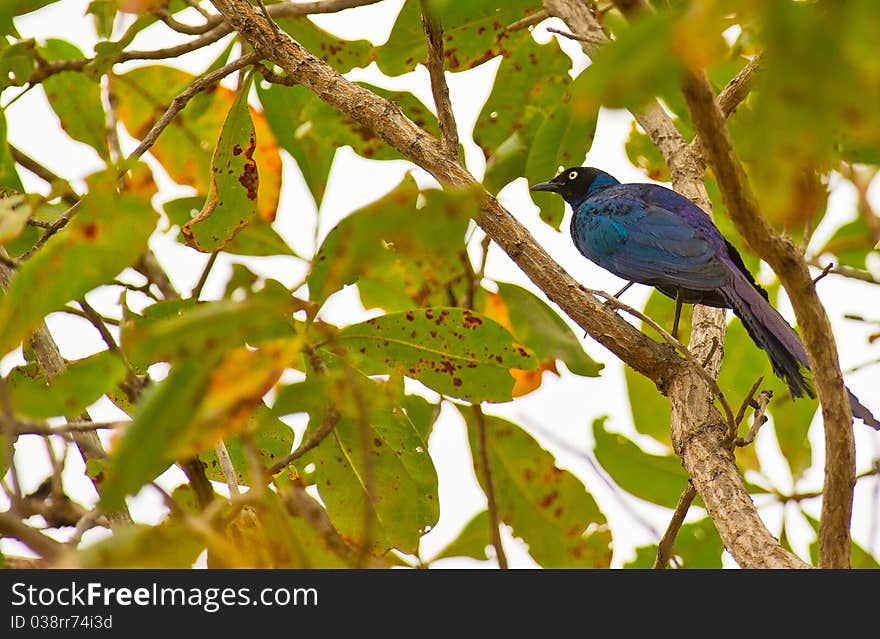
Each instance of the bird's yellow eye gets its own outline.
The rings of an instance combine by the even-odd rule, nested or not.
[[[576,171],[571,171],[568,176],[570,180],[573,180],[577,178],[578,174],[578,172]]]

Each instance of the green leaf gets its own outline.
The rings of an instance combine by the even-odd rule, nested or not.
[[[223,251],[230,254],[255,256],[295,255],[294,251],[269,223],[259,216],[255,216],[247,226],[242,229],[223,247]],[[182,227],[193,219],[198,214],[205,202],[205,197],[199,196],[189,196],[167,201],[163,208],[171,223]]]
[[[5,353],[13,348],[40,323],[45,315],[63,306],[67,301],[79,298],[95,287],[107,282],[142,255],[156,223],[156,215],[147,200],[131,194],[118,195],[103,188],[94,188],[80,201],[79,210],[63,232],[56,235],[39,251],[18,269],[0,305],[0,352]]]
[[[642,169],[651,180],[666,182],[670,181],[671,176],[662,155],[657,147],[646,133],[642,132],[635,121],[631,125],[630,133],[625,144],[627,156],[630,162],[635,166]],[[721,216],[715,214],[716,220]]]
[[[200,553],[204,550],[205,545],[189,526],[175,523],[164,523],[154,526],[135,524],[116,530],[111,537],[86,547],[76,554],[76,568],[103,569],[190,569]]]
[[[33,41],[20,41],[0,50],[0,90],[13,86],[21,86],[28,82],[36,66],[35,53],[35,46]]]
[[[880,569],[880,563],[869,552],[853,541],[851,545],[851,567],[854,569]],[[813,565],[818,565],[818,539],[810,544],[809,549],[811,561]],[[801,513],[807,520],[817,535],[819,531],[819,521],[812,517],[802,510]]]
[[[102,102],[100,85],[78,72],[66,71],[46,77],[42,85],[50,105],[59,118],[62,127],[72,138],[92,146],[103,160],[109,161],[110,157],[106,134],[106,117]],[[81,51],[67,41],[49,38],[43,46],[39,48],[40,55],[48,61],[68,59],[80,59],[84,57]]]
[[[569,81],[568,70],[571,63],[554,41],[541,46],[529,37],[518,42],[505,57],[499,66],[492,92],[478,117],[474,130],[474,140],[482,149],[487,159],[484,182],[489,190],[495,193],[508,183],[526,173],[527,160],[537,132],[550,114],[559,108]],[[561,202],[550,200],[540,202],[547,205],[548,219],[560,217],[563,207]],[[546,144],[542,147],[545,159],[550,152],[552,128],[549,124],[545,134]],[[587,153],[589,140],[581,140],[583,149],[581,158]],[[546,171],[555,176],[556,165]],[[533,162],[537,171],[540,154]],[[555,203],[555,213],[549,213]],[[565,119],[560,111],[560,121]],[[566,152],[573,147],[566,145]],[[542,175],[542,181],[550,178]]]
[[[6,116],[5,112],[0,111],[0,193],[6,188],[18,193],[25,191],[16,168],[15,162],[9,149],[7,138],[7,129]]]
[[[439,16],[444,32],[445,66],[449,71],[461,71],[471,68],[505,52],[510,47],[523,40],[532,38],[527,30],[507,31],[505,27],[538,10],[534,3],[527,0],[508,0],[502,3],[492,0],[470,0],[466,2],[452,2],[448,0],[430,0],[434,13]],[[393,76],[402,74],[414,69],[416,64],[425,62],[427,55],[418,0],[407,0],[399,14],[388,40],[376,53],[376,63],[385,74]]]
[[[620,488],[639,498],[670,508],[675,508],[681,494],[687,485],[688,477],[677,456],[671,455],[660,456],[646,453],[633,442],[622,435],[606,431],[604,424],[606,418],[602,417],[593,421],[593,431],[595,443],[594,451],[598,462]]]
[[[830,253],[834,255],[837,263],[862,269],[867,268],[866,260],[875,243],[873,232],[867,225],[863,216],[859,215],[856,219],[839,227],[819,253]]]
[[[517,339],[535,353],[538,360],[558,359],[563,361],[571,372],[578,375],[593,377],[598,376],[604,365],[596,362],[584,351],[579,340],[567,323],[548,305],[528,290],[512,284],[498,282],[498,291],[505,305],[513,332]]]
[[[328,63],[339,73],[347,73],[356,67],[364,67],[368,66],[373,57],[373,44],[368,40],[363,39],[353,40],[346,40],[338,38],[319,27],[307,17],[286,17],[277,19],[278,26],[293,37],[298,42],[316,56]]]
[[[353,365],[370,373],[394,371],[420,381],[437,392],[469,401],[510,401],[514,381],[509,368],[530,369],[536,367],[533,355],[514,341],[510,333],[499,324],[465,309],[455,308],[428,308],[381,316],[342,329],[333,346]]]
[[[678,93],[685,68],[684,58],[698,57],[697,64],[705,66],[726,49],[721,38],[722,24],[713,21],[710,9],[700,16],[698,12],[683,13],[678,8],[651,13],[646,12],[623,28],[616,31],[614,40],[601,48],[592,57],[594,62],[584,71],[585,93],[607,107],[638,109],[657,96],[674,95]],[[700,29],[688,30],[688,18],[707,18]]]
[[[514,534],[528,544],[530,555],[542,566],[548,568],[608,568],[611,558],[611,534],[604,516],[583,484],[573,474],[556,466],[553,456],[545,450],[527,433],[515,424],[493,416],[484,415],[486,444],[499,518],[511,527]],[[475,408],[459,407],[468,425],[468,436],[477,477],[485,491],[485,476],[478,452],[478,416]]]
[[[722,561],[721,556],[724,548],[713,523],[710,518],[705,518],[696,522],[683,525],[676,537],[672,553],[681,560],[681,567],[688,569],[717,569],[722,568]],[[657,555],[657,545],[640,547],[636,549],[637,555],[636,560],[626,563],[625,568],[632,568],[645,569],[652,568]]]
[[[223,300],[195,305],[190,302],[162,302],[149,307],[143,317],[134,316],[124,319],[121,328],[121,347],[134,366],[144,367],[156,361],[178,361],[191,357],[209,357],[246,343],[253,343],[272,338],[293,335],[291,315],[297,308],[289,292],[276,281],[267,281],[264,289],[240,301]]]
[[[184,360],[174,365],[166,378],[145,391],[132,422],[113,451],[104,470],[104,478],[100,485],[102,509],[109,513],[123,506],[125,495],[134,494],[146,483],[161,474],[174,460],[172,452],[179,434],[184,431],[195,415],[212,373],[212,362],[206,358]]]
[[[458,297],[464,294],[468,268],[464,242],[470,216],[478,211],[477,195],[472,191],[452,192],[433,190],[424,192],[424,206],[417,208],[418,189],[412,177],[408,176],[396,188],[380,199],[346,217],[330,232],[316,255],[308,281],[311,300],[319,304],[347,284],[358,282],[362,300],[365,306],[379,306],[388,310],[401,310],[417,306],[441,305],[449,302],[450,290]]]
[[[56,0],[5,0],[0,8],[0,36],[8,34],[16,34],[13,22],[14,17],[23,15],[37,10],[58,1]]]
[[[257,92],[270,128],[280,146],[290,154],[296,162],[311,193],[317,206],[321,204],[329,173],[337,147],[329,140],[325,139],[315,131],[306,109],[314,99],[309,90],[299,85],[288,87],[274,83],[265,88],[262,83],[257,83]]]
[[[69,363],[64,370],[49,381],[41,374],[35,376],[20,367],[12,370],[8,378],[10,403],[16,414],[36,419],[41,419],[56,416],[71,416],[79,414],[89,405],[113,388],[126,372],[125,365],[113,351],[106,350],[91,356]]]
[[[315,464],[315,482],[333,523],[342,535],[357,540],[363,540],[364,509],[368,507],[373,518],[371,549],[376,554],[393,547],[415,555],[421,534],[436,524],[439,514],[436,473],[424,440],[405,412],[396,407],[400,398],[399,384],[371,380],[359,375],[346,375],[344,368],[331,362],[331,374],[319,380],[310,377],[302,386],[323,389],[317,396],[331,399],[341,415],[336,427],[318,446],[297,462],[300,470],[311,463]],[[305,438],[326,419],[326,408],[315,408],[310,411],[310,422]],[[367,495],[365,455],[370,455],[375,498],[369,503]]]
[[[272,410],[261,404],[251,415],[248,429],[252,443],[264,468],[268,468],[290,453],[294,439],[293,430],[273,414]],[[251,486],[248,460],[239,435],[225,438],[225,444],[237,474],[238,483],[245,486]],[[205,471],[208,479],[220,482],[226,482],[214,449],[203,453],[199,456],[206,465]]]
[[[567,87],[558,106],[548,114],[537,130],[528,151],[524,176],[530,184],[547,180],[556,175],[560,168],[581,165],[592,144],[596,129],[599,105],[588,92],[589,86],[583,73]],[[563,218],[563,208],[558,206],[560,199],[549,194],[529,193],[540,208],[543,220],[558,230]]]
[[[240,89],[223,125],[212,159],[211,184],[207,199],[199,214],[180,228],[188,245],[203,252],[213,252],[224,248],[235,235],[251,222],[257,212],[258,179],[257,164],[253,157],[256,146],[256,136],[247,101],[252,75]]]
[[[459,534],[460,535],[435,556],[431,562],[450,557],[470,557],[484,562],[489,559],[487,548],[491,544],[490,531],[490,523],[488,511],[484,510],[473,517],[465,526]]]

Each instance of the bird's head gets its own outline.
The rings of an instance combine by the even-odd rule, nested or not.
[[[556,193],[563,197],[573,208],[591,195],[607,187],[619,184],[618,180],[609,174],[593,167],[571,167],[560,172],[556,177],[549,181],[536,184],[530,187],[530,191],[543,191]]]

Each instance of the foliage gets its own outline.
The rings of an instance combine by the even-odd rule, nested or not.
[[[374,130],[346,117],[303,86],[279,84],[271,67],[247,68],[191,96],[184,94],[202,72],[217,71],[233,60],[237,35],[195,76],[153,56],[133,54],[132,38],[144,28],[170,35],[157,6],[183,23],[200,17],[181,3],[92,2],[89,11],[97,44],[94,57],[59,37],[21,38],[15,24],[50,0],[15,0],[0,7],[0,269],[0,355],[11,354],[0,388],[14,427],[32,433],[64,419],[82,424],[104,397],[117,407],[108,457],[83,447],[103,512],[116,513],[176,464],[191,480],[167,495],[172,511],[159,525],[136,524],[76,553],[73,564],[92,567],[189,566],[207,548],[210,566],[341,567],[373,561],[418,565],[455,557],[489,562],[493,526],[507,530],[544,567],[609,567],[615,530],[585,475],[567,469],[540,430],[493,415],[496,405],[541,392],[544,372],[577,377],[590,418],[606,412],[590,383],[605,367],[586,353],[581,336],[540,293],[495,278],[472,221],[481,214],[482,189],[433,189],[413,171],[373,202],[345,214],[309,254],[294,250],[275,219],[291,174],[313,202],[291,204],[299,233],[322,224],[322,204],[346,184],[330,180],[337,149],[348,146],[364,163],[402,159]],[[540,44],[530,28],[508,28],[542,8],[536,0],[429,1],[444,27],[445,67],[454,74],[493,64],[498,70],[472,131],[461,131],[485,156],[482,184],[493,196],[523,176],[529,184],[551,178],[560,166],[581,165],[593,142],[601,107],[638,109],[659,96],[687,139],[694,135],[679,87],[685,70],[704,67],[719,91],[761,50],[767,59],[752,92],[731,118],[730,130],[771,223],[800,239],[822,220],[828,200],[827,177],[851,181],[860,198],[852,219],[833,231],[822,248],[808,247],[810,259],[829,258],[866,274],[880,237],[880,221],[866,194],[880,162],[880,76],[874,60],[880,13],[874,2],[677,2],[652,15],[628,20],[610,6],[603,19],[613,38],[576,77],[558,38]],[[629,368],[624,375],[636,434],[613,433],[601,417],[592,424],[593,455],[628,502],[674,508],[689,478],[669,445],[669,404],[653,384]],[[729,327],[719,384],[731,403],[741,402],[759,375],[776,395],[769,407],[773,436],[795,482],[809,474],[814,452],[806,436],[818,403],[788,401],[765,356],[735,320]],[[386,77],[403,75],[428,62],[419,1],[406,0],[385,44],[339,38],[303,16],[279,18],[278,26],[342,74],[374,64]],[[441,406],[463,416],[475,477],[495,509],[478,512],[451,543],[431,558],[420,556],[420,542],[443,518],[431,433]],[[103,168],[87,176],[36,171],[46,185],[35,186],[33,163],[7,142],[7,131],[17,124],[14,97],[32,85],[42,92],[68,142],[89,148]],[[107,348],[54,366],[44,327],[56,313],[75,314],[100,332]],[[722,544],[710,518],[684,525],[673,553],[683,568],[721,567]],[[429,135],[440,135],[435,110],[415,96],[419,76],[405,76],[412,91],[359,84],[390,101]],[[625,153],[652,180],[669,180],[668,168],[646,134],[633,124]],[[752,447],[736,453],[752,492],[778,493]],[[154,255],[157,237],[187,256],[212,255],[201,277]],[[754,271],[759,262],[737,239],[709,174],[716,219]],[[561,200],[538,193],[533,197],[548,228],[559,230],[565,213]],[[121,131],[141,141],[157,130],[146,164],[119,151]],[[259,257],[306,274],[293,286],[262,276]],[[655,291],[643,311],[663,326],[671,325],[673,302]],[[201,481],[248,486],[248,498],[198,494]],[[364,308],[350,307],[343,323],[330,320],[352,286]],[[650,567],[657,548],[648,544],[626,566]],[[159,174],[190,192],[170,197],[157,187]],[[155,128],[167,108],[185,106],[161,131]],[[860,566],[877,566],[867,549],[853,547]],[[686,344],[691,324],[687,309],[679,336]],[[205,499],[222,503],[208,520]],[[5,437],[3,465],[16,441]],[[140,56],[152,61],[132,67],[123,63]],[[211,271],[217,257],[231,267]],[[174,290],[189,277],[192,291]]]

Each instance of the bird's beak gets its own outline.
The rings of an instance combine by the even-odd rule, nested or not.
[[[540,183],[534,185],[529,188],[530,191],[538,191],[557,192],[559,187],[554,181],[549,181]]]

